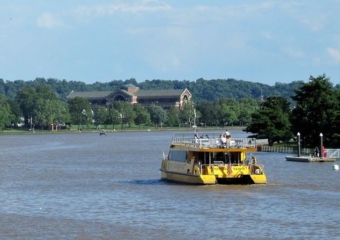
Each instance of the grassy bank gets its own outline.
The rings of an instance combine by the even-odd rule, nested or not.
[[[189,131],[194,129],[187,127],[165,127],[159,128],[151,126],[142,126],[140,127],[135,125],[127,126],[116,126],[114,129],[113,126],[101,126],[99,129],[95,126],[82,126],[78,128],[78,124],[68,129],[49,130],[33,129],[22,128],[10,129],[4,129],[0,134],[0,135],[21,134],[34,134],[32,133],[41,134],[63,134],[85,132],[99,132],[103,129],[108,132],[113,132],[142,131]],[[241,130],[245,128],[244,126],[230,126],[226,127],[200,127],[196,130],[200,131],[219,130],[224,131],[225,129],[232,130],[234,129]]]

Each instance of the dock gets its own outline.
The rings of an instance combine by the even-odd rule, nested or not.
[[[295,156],[286,156],[286,160],[288,161],[303,162],[335,162],[336,160],[336,158],[322,157],[304,156],[299,156],[301,157]]]

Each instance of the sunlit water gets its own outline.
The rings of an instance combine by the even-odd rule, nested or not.
[[[325,239],[333,239],[340,238],[340,172],[332,169],[333,163],[301,163],[284,161],[287,154],[271,153],[255,153],[260,163],[264,164],[268,180],[268,185],[224,186],[194,186],[171,184],[160,181],[159,169],[163,151],[167,154],[172,132],[116,132],[101,136],[97,133],[60,134],[0,136],[0,239]],[[241,137],[245,134],[237,131],[231,131],[232,136]]]

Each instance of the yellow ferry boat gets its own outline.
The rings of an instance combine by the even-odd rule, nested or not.
[[[163,154],[160,171],[161,171],[161,179],[164,180],[190,184],[264,184],[267,182],[264,170],[264,166],[259,164],[254,156],[248,158],[247,153],[257,151],[256,139],[246,138],[234,138],[216,133],[203,133],[199,138],[196,134],[185,132],[174,133],[168,155]]]

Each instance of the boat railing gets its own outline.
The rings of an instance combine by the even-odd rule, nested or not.
[[[209,135],[204,135],[205,137],[196,138],[192,134],[189,136],[182,133],[182,134],[174,135],[172,140],[172,144],[182,144],[190,147],[209,148],[220,148],[224,147],[233,148],[257,148],[256,139],[252,138],[235,138],[233,137],[228,139],[227,138],[225,142],[219,135],[215,136],[211,135],[213,137],[209,137]]]

